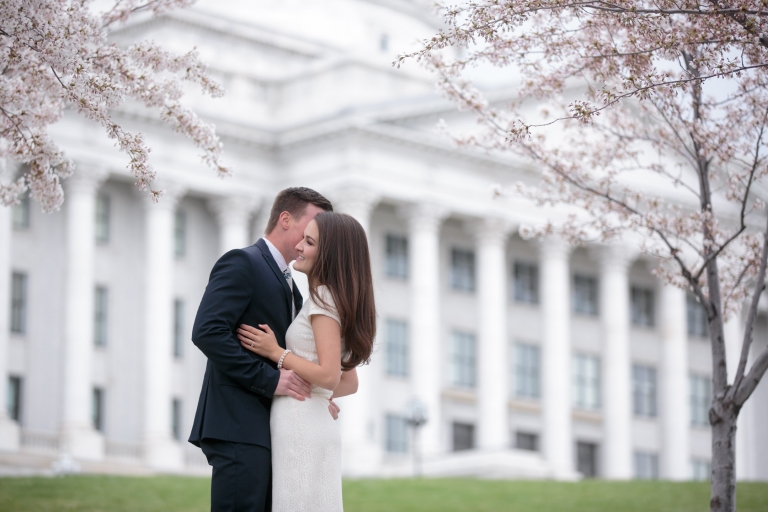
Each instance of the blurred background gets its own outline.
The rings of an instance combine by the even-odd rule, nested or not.
[[[235,176],[221,180],[199,161],[198,151],[137,104],[128,104],[115,113],[116,121],[146,136],[165,196],[155,205],[138,192],[125,168],[125,159],[96,125],[70,112],[51,132],[77,165],[77,172],[65,184],[66,200],[61,212],[45,214],[27,198],[17,207],[0,209],[1,271],[12,277],[0,292],[0,389],[7,401],[0,419],[0,473],[37,474],[77,467],[86,472],[129,474],[169,473],[207,475],[211,471],[201,451],[187,442],[207,360],[190,340],[192,323],[212,265],[227,250],[252,244],[262,235],[273,197],[289,185],[313,187],[360,221],[369,234],[380,326],[372,363],[359,370],[361,386],[357,395],[339,400],[346,476],[473,476],[503,478],[709,479],[710,467],[710,349],[704,312],[684,291],[663,285],[651,272],[655,264],[632,245],[571,247],[555,240],[525,241],[516,233],[521,224],[540,222],[539,214],[515,199],[492,199],[491,186],[531,180],[536,170],[515,158],[457,148],[434,128],[442,118],[454,129],[471,129],[475,120],[435,94],[434,78],[411,61],[398,70],[391,62],[442,28],[428,2],[415,0],[297,0],[203,1],[156,18],[138,17],[111,35],[120,44],[151,38],[175,53],[196,47],[228,94],[217,101],[188,92],[187,103],[216,126]],[[768,441],[763,434],[768,420],[768,385],[762,383],[739,416],[737,474],[740,480],[768,480]],[[515,98],[514,77],[485,70],[474,73],[494,101]],[[768,310],[763,301],[752,353],[760,353],[768,338]],[[737,318],[726,324],[726,344],[738,352],[742,321]]]

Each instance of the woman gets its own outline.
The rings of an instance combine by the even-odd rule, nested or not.
[[[268,325],[258,325],[259,329],[244,325],[239,328],[238,337],[245,348],[277,363],[278,367],[292,370],[313,385],[311,399],[303,401],[284,396],[275,397],[272,403],[270,423],[272,446],[272,512],[343,511],[341,483],[341,441],[338,425],[328,412],[329,399],[349,395],[357,391],[356,366],[367,363],[371,355],[376,327],[376,320],[369,252],[365,233],[361,225],[349,215],[328,212],[319,214],[307,225],[303,239],[297,246],[298,255],[293,268],[308,275],[310,296],[286,333],[286,349],[281,348]]]

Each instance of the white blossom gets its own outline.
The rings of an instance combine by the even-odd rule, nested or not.
[[[207,75],[205,66],[194,49],[182,55],[175,55],[146,40],[124,48],[108,41],[110,28],[127,21],[134,14],[144,11],[159,15],[169,10],[191,5],[191,0],[116,0],[106,12],[97,12],[91,0],[0,0],[0,155],[0,159],[8,159],[25,165],[26,173],[14,183],[0,183],[0,201],[7,206],[15,203],[20,193],[28,188],[46,212],[60,208],[64,198],[62,183],[73,171],[73,165],[48,135],[49,126],[61,119],[64,109],[71,108],[88,119],[100,124],[128,158],[128,168],[140,189],[145,190],[156,200],[160,195],[151,188],[157,174],[148,161],[149,150],[141,134],[130,132],[114,121],[110,112],[131,98],[159,111],[159,117],[176,131],[191,139],[202,151],[203,161],[223,176],[230,172],[221,162],[221,144],[212,125],[207,124],[180,103],[183,81],[195,84],[212,97],[223,95],[223,89]]]

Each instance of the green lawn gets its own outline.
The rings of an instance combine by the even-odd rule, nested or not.
[[[417,480],[352,480],[344,483],[345,507],[346,512],[424,511],[455,512],[480,511],[590,512],[650,512],[654,511],[685,512],[703,512],[708,510],[709,485],[700,483],[636,482],[623,483],[592,481],[573,483],[516,481],[511,482],[464,479],[421,479]],[[138,477],[77,476],[54,478],[0,478],[0,511],[76,511],[80,512],[101,511],[208,511],[209,480],[200,478],[166,477],[142,478]],[[738,491],[738,511],[743,512],[765,512],[768,508],[768,484],[739,484]]]

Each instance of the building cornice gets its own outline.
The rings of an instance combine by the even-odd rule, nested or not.
[[[384,7],[407,15],[424,23],[437,31],[444,26],[440,21],[440,19],[433,11],[434,2],[419,0],[359,0],[368,3]]]
[[[124,25],[111,31],[111,35],[129,38],[135,38],[139,33],[155,27],[176,25],[187,28],[192,28],[229,38],[234,38],[244,42],[263,47],[268,47],[304,58],[318,58],[329,51],[341,51],[320,41],[305,40],[250,23],[239,23],[233,20],[208,12],[203,12],[193,9],[178,9],[158,16],[143,15],[134,17]]]

